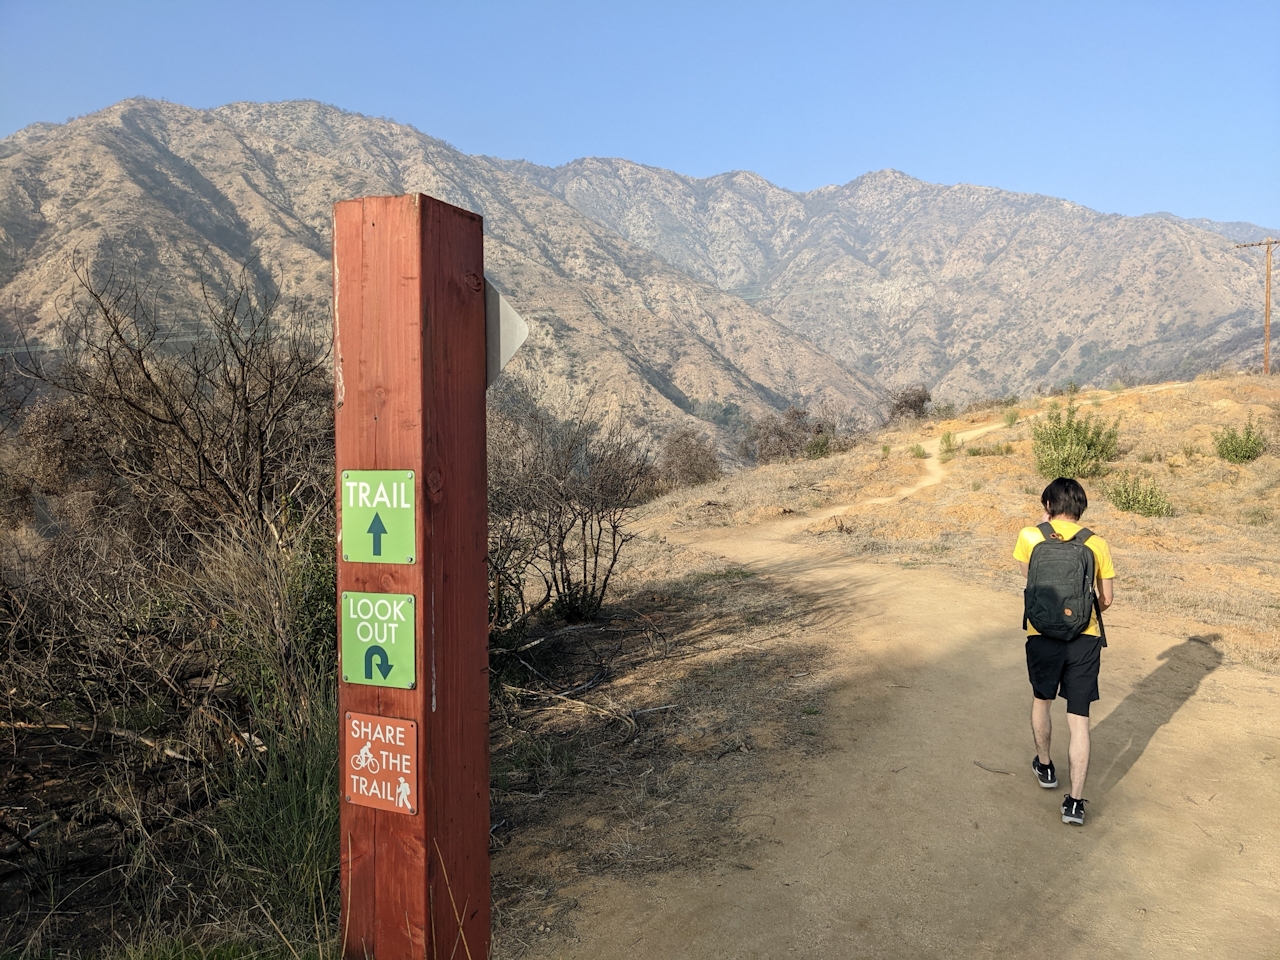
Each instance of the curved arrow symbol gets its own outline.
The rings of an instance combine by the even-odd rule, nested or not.
[[[381,519],[379,514],[375,512],[373,519],[367,533],[372,534],[373,538],[373,543],[372,556],[380,556],[382,552],[382,536],[388,532]]]
[[[385,650],[380,647],[372,646],[367,651],[365,655],[365,679],[373,680],[374,661],[376,657],[379,661],[377,667],[383,679],[387,678],[393,667]]]

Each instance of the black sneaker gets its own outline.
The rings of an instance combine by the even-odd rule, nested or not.
[[[1032,766],[1033,770],[1036,774],[1041,787],[1046,789],[1058,786],[1058,782],[1052,761],[1044,765],[1040,764],[1037,756],[1033,757]]]
[[[1068,794],[1064,798],[1062,806],[1062,821],[1067,824],[1084,825],[1086,799],[1075,799]]]

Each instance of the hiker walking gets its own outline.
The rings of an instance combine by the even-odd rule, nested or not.
[[[1087,494],[1077,480],[1059,477],[1051,482],[1040,495],[1044,513],[1041,523],[1021,529],[1013,554],[1027,579],[1024,595],[1024,627],[1027,632],[1026,657],[1033,694],[1031,725],[1037,752],[1031,765],[1043,789],[1059,785],[1051,756],[1051,703],[1060,692],[1067,702],[1070,788],[1062,803],[1063,823],[1084,825],[1083,795],[1089,759],[1090,740],[1089,725],[1090,704],[1099,698],[1098,679],[1102,646],[1107,646],[1101,615],[1113,602],[1114,567],[1107,542],[1078,523],[1087,507]]]

